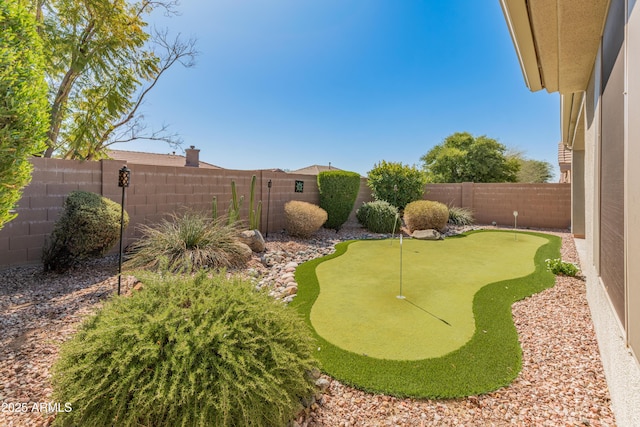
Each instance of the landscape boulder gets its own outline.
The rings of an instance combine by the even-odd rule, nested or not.
[[[429,229],[425,230],[417,230],[412,233],[410,237],[421,240],[443,240],[443,235],[442,237],[441,233],[434,229]]]
[[[253,252],[261,253],[265,251],[265,241],[262,235],[259,230],[254,229],[240,232],[240,241],[250,247]]]

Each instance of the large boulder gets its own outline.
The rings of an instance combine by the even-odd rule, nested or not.
[[[265,251],[265,241],[259,230],[254,229],[240,232],[240,241],[250,247],[252,251],[260,253]]]
[[[412,233],[410,237],[421,240],[442,240],[443,236],[437,230],[433,229],[429,229],[425,230],[417,230]]]

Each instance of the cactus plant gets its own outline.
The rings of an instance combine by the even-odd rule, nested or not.
[[[250,229],[259,229],[261,216],[262,206],[262,201],[258,201],[258,202],[254,210],[255,191],[255,187],[257,178],[254,174],[252,177],[250,189],[250,198],[249,207],[250,211],[249,216],[249,225]]]
[[[237,197],[236,183],[232,179],[231,183],[232,195],[232,200],[230,201],[230,205],[228,211],[228,221],[230,225],[240,220],[240,212],[242,204],[244,200],[244,196]]]
[[[251,180],[249,202],[249,229],[259,229],[262,209],[262,201],[258,201],[255,205],[255,191],[257,178],[254,174]],[[232,198],[228,210],[228,223],[232,224],[240,220],[240,213],[243,201],[244,201],[244,196],[238,196],[237,193],[236,181],[232,180],[231,185]],[[212,208],[214,218],[217,218],[217,198],[214,197]]]

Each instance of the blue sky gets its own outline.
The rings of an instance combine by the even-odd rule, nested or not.
[[[550,162],[557,169],[557,143],[559,139],[559,95],[543,92],[531,93],[526,87],[498,0],[485,1],[369,0],[181,0],[180,15],[169,19],[154,17],[152,24],[169,27],[171,33],[197,38],[198,59],[195,68],[173,68],[161,80],[144,105],[145,119],[151,128],[167,124],[184,139],[184,147],[195,144],[202,160],[230,169],[260,169],[277,168],[293,170],[314,164],[328,164],[365,175],[380,160],[422,165],[419,158],[453,132],[463,131],[491,137],[510,147],[525,151],[526,157]],[[119,145],[113,148],[168,153],[173,149],[160,143],[139,142]]]

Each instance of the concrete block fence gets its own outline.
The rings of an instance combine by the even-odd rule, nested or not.
[[[25,189],[17,208],[18,217],[0,229],[0,267],[40,262],[43,246],[63,208],[64,199],[72,190],[94,191],[120,204],[123,190],[118,186],[118,171],[125,163],[131,171],[131,184],[126,190],[125,207],[130,217],[130,223],[125,234],[125,246],[131,243],[140,235],[139,224],[155,224],[172,213],[187,209],[211,213],[213,196],[217,197],[219,214],[225,213],[231,199],[231,180],[236,182],[238,195],[245,195],[240,217],[248,219],[250,182],[254,174],[257,178],[255,199],[262,202],[261,232],[278,233],[285,229],[284,204],[293,199],[319,204],[319,197],[316,176],[293,174],[268,170],[253,171],[141,165],[111,160],[103,160],[95,162],[54,159],[33,158],[34,171],[32,182]],[[465,184],[429,184],[424,198],[440,201],[448,205],[470,207],[474,212],[478,223],[488,224],[494,221],[501,225],[513,224],[513,210],[519,210],[518,225],[525,227],[566,228],[570,225],[570,184]],[[371,200],[371,192],[364,177],[361,181],[360,192],[350,219],[354,220],[355,210],[364,203]],[[296,182],[302,182],[302,192],[296,192]],[[272,183],[269,197],[268,180]]]
[[[537,184],[503,183],[458,183],[454,184],[430,184],[426,185],[425,199],[440,201],[449,206],[465,207],[472,209],[477,224],[490,224],[495,222],[500,226],[514,226],[514,211],[518,211],[517,223],[518,227],[529,227],[559,229],[568,229],[571,224],[571,191],[570,184],[559,184],[555,183]]]

